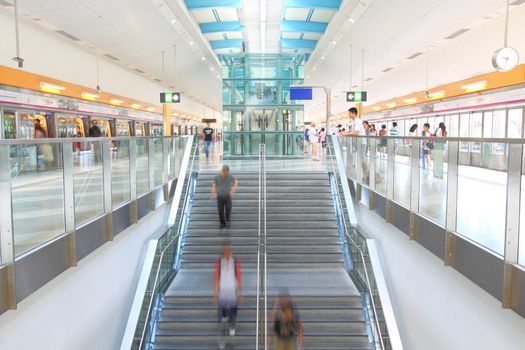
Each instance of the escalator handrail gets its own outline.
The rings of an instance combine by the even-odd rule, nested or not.
[[[359,253],[361,261],[362,262],[365,275],[366,288],[370,296],[372,306],[372,310],[374,315],[374,323],[376,330],[378,338],[379,343],[381,347],[381,350],[385,350],[385,346],[377,313],[377,309],[374,300],[374,294],[371,285],[367,266],[363,251],[353,239],[349,233],[344,213],[338,213],[342,221],[342,225],[345,235],[351,244],[356,248]],[[330,157],[330,163],[332,167],[333,176],[335,183],[336,191],[339,191],[339,183],[335,166],[334,161],[334,153],[332,149],[332,145],[328,141],[328,149]],[[339,211],[343,208],[341,199],[340,195],[337,195],[338,205]]]
[[[171,239],[161,253],[158,264],[152,289],[153,292],[150,299],[146,315],[146,319],[144,324],[138,350],[142,349],[148,328],[150,324],[153,302],[156,298],[157,294],[157,290],[160,273],[166,251],[171,248],[175,241],[180,239],[184,222],[188,214],[182,209],[181,218],[175,236]],[[194,145],[194,149],[191,158],[191,164],[187,173],[188,175],[186,191],[184,197],[182,208],[186,208],[191,196],[190,195],[190,191],[193,185],[194,178],[193,177],[193,172],[198,149],[198,145]],[[180,245],[178,245],[176,254],[174,264],[178,263]],[[164,234],[168,234],[172,227]],[[175,212],[179,209],[178,208],[174,208]],[[195,140],[198,144],[198,139]]]

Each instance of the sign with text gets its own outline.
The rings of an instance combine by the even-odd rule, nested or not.
[[[165,104],[180,103],[181,101],[181,96],[179,92],[166,92],[160,94],[160,102]]]
[[[215,123],[218,121],[215,119],[202,119],[202,123],[211,123],[209,124],[213,123]]]

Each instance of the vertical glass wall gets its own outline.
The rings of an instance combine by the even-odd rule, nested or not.
[[[290,101],[290,87],[294,85],[301,85],[304,81],[304,73],[305,55],[264,54],[240,54],[219,56],[223,66],[223,117],[224,157],[235,157],[254,156],[258,154],[258,145],[265,142],[268,155],[298,157],[302,156],[302,131],[304,127],[304,106],[302,101]]]

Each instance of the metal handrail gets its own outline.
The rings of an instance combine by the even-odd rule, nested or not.
[[[268,350],[268,329],[267,290],[267,265],[266,242],[266,230],[267,232],[266,221],[266,149],[264,144],[261,144],[259,154],[259,184],[258,227],[257,279],[256,304],[256,350],[258,350],[260,345],[260,337],[263,336],[264,349]],[[261,325],[262,319],[260,312],[264,309],[264,325]],[[264,308],[260,307],[262,302],[264,302]]]
[[[356,242],[352,238],[349,233],[345,217],[343,212],[338,214],[342,221],[342,224],[345,235],[358,251],[362,262],[365,274],[366,283],[366,287],[371,297],[372,310],[374,315],[374,323],[379,339],[378,339],[382,350],[386,349],[383,338],[380,325],[376,307],[374,300],[374,294],[371,285],[367,267],[363,252]],[[339,182],[337,178],[337,174],[333,160],[334,155],[329,141],[328,144],[328,148],[330,155],[330,161],[332,168],[337,193],[339,190]],[[339,194],[337,196],[338,204],[339,208],[343,208],[341,199]]]
[[[181,231],[183,223],[186,218],[188,214],[183,211],[182,216],[179,222],[176,235],[168,243],[161,253],[158,264],[152,289],[152,294],[149,302],[148,307],[139,345],[138,350],[142,349],[144,342],[146,334],[151,318],[151,312],[154,300],[157,293],[156,292],[158,281],[159,276],[163,261],[164,255],[168,248],[171,248],[172,244],[181,236]],[[196,145],[192,155],[192,160],[191,165],[189,169],[189,174],[186,191],[183,203],[181,208],[185,208],[187,204],[190,199],[190,190],[192,186],[193,179],[192,178],[193,169],[194,169],[195,160],[198,149],[197,145]],[[175,257],[176,261],[175,262],[177,265],[178,261],[179,252],[177,251]],[[172,229],[171,227],[165,234],[168,234]],[[180,245],[178,245],[177,250],[180,249]]]
[[[435,139],[452,142],[460,142],[483,143],[491,143],[514,144],[525,144],[525,138],[483,138],[475,137],[450,137],[448,136],[443,138],[437,137]],[[376,139],[380,139],[384,138],[386,139],[403,140],[409,140],[428,141],[430,137],[416,136],[383,136],[367,135],[369,136],[343,134],[337,137],[344,138]]]
[[[156,139],[164,139],[183,138],[187,138],[194,135],[174,135],[170,136],[131,136],[109,137],[93,137],[71,138],[46,138],[24,139],[0,139],[0,146],[17,145],[24,145],[49,144],[56,144],[78,142],[92,142],[115,141],[121,141]]]

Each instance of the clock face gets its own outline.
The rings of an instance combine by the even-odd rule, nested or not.
[[[519,61],[519,55],[516,49],[509,47],[504,47],[495,52],[493,56],[492,61],[493,65],[496,70],[504,72],[509,71],[516,67]]]

